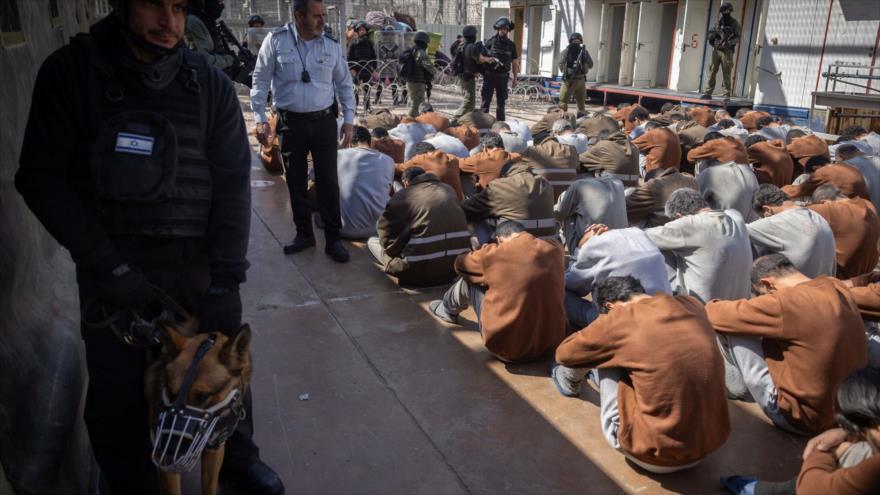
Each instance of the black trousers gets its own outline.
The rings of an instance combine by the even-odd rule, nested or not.
[[[338,240],[341,221],[337,167],[337,143],[338,135],[336,118],[332,113],[314,120],[289,117],[288,113],[282,112],[278,130],[281,155],[286,174],[286,179],[291,201],[293,219],[297,232],[297,236],[313,237],[313,230],[307,193],[308,185],[308,170],[307,155],[311,154],[314,168],[318,208],[324,228],[325,240],[330,241]]]
[[[82,330],[86,353],[86,362],[89,378],[84,416],[95,458],[113,494],[158,494],[158,484],[155,468],[150,459],[152,446],[149,432],[147,405],[144,390],[145,370],[159,355],[160,349],[132,347],[121,342],[109,328],[94,328],[83,325]],[[136,240],[126,247],[117,246],[121,256],[145,274],[151,283],[161,288],[189,312],[196,308],[209,283],[207,257],[195,253],[200,250],[189,241],[179,242],[173,240],[144,244]],[[253,440],[252,398],[249,390],[244,399],[245,416],[227,442],[223,469],[245,469],[259,459],[259,450]],[[93,300],[97,293],[96,281],[90,275],[78,270],[77,277],[81,302]],[[82,315],[90,321],[98,321],[98,314]]]
[[[486,113],[489,113],[490,106],[494,92],[496,95],[496,120],[505,121],[505,105],[508,94],[508,88],[509,72],[500,73],[496,72],[485,72],[483,75],[483,83],[481,91],[481,110]]]

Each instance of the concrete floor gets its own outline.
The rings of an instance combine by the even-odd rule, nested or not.
[[[284,256],[280,248],[295,235],[284,178],[268,175],[255,158],[253,164],[253,208],[248,281],[243,287],[244,317],[253,330],[255,436],[264,460],[280,472],[289,493],[323,494],[560,493],[721,493],[719,477],[734,474],[752,474],[768,480],[783,480],[797,475],[804,441],[773,428],[754,405],[730,402],[733,431],[727,443],[692,470],[670,475],[651,475],[632,465],[607,445],[599,429],[598,395],[587,386],[578,399],[561,397],[548,379],[549,360],[525,365],[505,365],[492,358],[484,348],[470,312],[463,327],[443,324],[431,317],[426,304],[441,295],[443,288],[404,290],[373,266],[363,243],[347,243],[353,257],[349,264],[336,264],[323,254],[323,244],[294,256]],[[188,491],[197,492],[196,479],[187,479]]]

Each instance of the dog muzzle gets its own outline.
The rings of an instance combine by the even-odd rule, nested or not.
[[[162,471],[189,471],[195,466],[205,448],[214,449],[219,448],[235,430],[239,421],[244,415],[242,388],[237,387],[230,391],[223,400],[207,409],[200,408],[186,404],[186,398],[192,385],[200,361],[215,342],[215,337],[212,333],[198,348],[175,400],[172,402],[168,394],[167,388],[162,390],[162,409],[159,414],[156,428],[153,434],[152,462]]]

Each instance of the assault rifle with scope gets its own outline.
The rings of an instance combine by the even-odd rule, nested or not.
[[[256,56],[246,47],[242,46],[238,40],[223,20],[218,20],[218,26],[221,39],[225,46],[227,52],[236,54],[236,63],[224,70],[232,80],[250,87],[252,86],[252,74],[256,64]],[[234,46],[236,50],[233,52],[229,45]]]

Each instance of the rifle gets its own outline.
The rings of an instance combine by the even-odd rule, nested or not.
[[[236,57],[237,63],[228,69],[231,71],[227,73],[233,81],[243,84],[249,87],[252,87],[252,74],[256,64],[257,58],[248,48],[242,46],[241,44],[223,20],[218,20],[217,24],[220,31],[220,36],[222,41],[226,48],[227,52],[232,53],[229,44],[233,45],[236,49]]]

